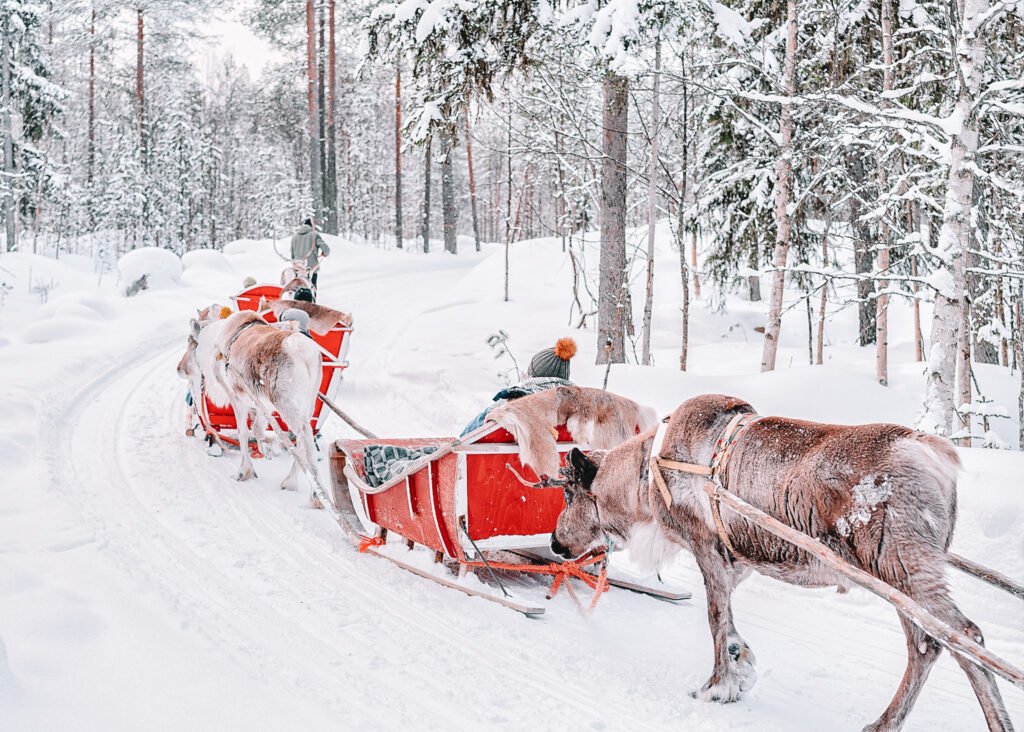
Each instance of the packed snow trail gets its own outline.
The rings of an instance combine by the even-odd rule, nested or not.
[[[591,616],[581,616],[565,592],[545,604],[542,587],[515,588],[518,598],[549,608],[542,619],[534,620],[439,587],[350,547],[327,513],[306,508],[309,493],[278,490],[288,458],[257,462],[258,480],[234,482],[237,453],[210,459],[200,439],[184,437],[184,384],[174,373],[188,324],[182,317],[179,332],[136,324],[114,345],[106,368],[63,372],[41,399],[37,461],[52,474],[44,506],[16,504],[1,520],[20,520],[27,528],[0,548],[0,627],[9,673],[0,654],[0,727],[102,729],[161,728],[344,728],[367,725],[422,729],[615,729],[783,730],[858,729],[880,714],[897,685],[905,661],[904,640],[894,610],[866,593],[797,589],[755,576],[733,598],[737,625],[758,657],[759,684],[737,704],[720,707],[689,698],[711,670],[711,648],[700,575],[685,556],[665,572],[672,584],[694,591],[694,599],[677,606],[619,591],[609,592]],[[489,391],[458,386],[474,348],[490,360],[482,340],[445,316],[462,310],[487,259],[414,256],[344,247],[349,259],[328,260],[321,301],[355,312],[356,330],[338,402],[377,433],[387,435],[445,434],[474,413]],[[984,490],[1019,472],[1019,456],[970,454],[961,493],[962,551],[981,561],[1023,518]],[[933,671],[906,730],[983,730],[982,715],[963,675],[946,653]],[[983,630],[990,648],[1011,659],[1024,659],[1019,600],[953,573],[954,597]],[[1013,719],[1024,719],[1023,695],[1003,684]],[[322,443],[348,429],[331,417]],[[189,295],[203,305],[206,290]]]

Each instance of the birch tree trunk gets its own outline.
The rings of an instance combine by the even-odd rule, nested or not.
[[[395,132],[394,136],[395,152],[395,235],[397,248],[403,248],[402,192],[402,170],[401,137],[401,66],[399,62],[396,66],[395,87]]]
[[[427,136],[425,152],[424,186],[423,205],[421,217],[422,227],[423,253],[429,253],[430,247],[430,208],[432,153],[432,133]]]
[[[787,101],[781,104],[780,125],[781,144],[776,167],[775,212],[777,236],[773,258],[774,271],[761,366],[761,371],[771,371],[775,369],[780,331],[785,279],[785,268],[787,264],[792,221],[789,210],[792,169],[792,139],[793,127],[791,102]],[[795,76],[797,41],[797,9],[796,0],[787,0],[787,38],[783,77],[783,95],[791,98],[795,93]]]
[[[13,251],[16,246],[15,195],[13,135],[11,113],[11,81],[12,49],[9,16],[5,16],[4,21],[2,45],[2,80],[4,155],[4,211],[6,234],[5,251]]]
[[[642,365],[650,365],[650,350],[654,279],[654,251],[657,210],[657,180],[659,148],[660,108],[660,75],[661,47],[660,39],[656,42],[652,105],[650,155],[648,174],[648,226],[646,287],[643,320],[642,353]],[[678,246],[684,247],[681,238]]]
[[[966,295],[966,278],[965,257],[970,240],[971,212],[974,184],[974,167],[978,141],[978,128],[974,104],[981,90],[982,74],[986,54],[984,33],[980,31],[981,22],[989,7],[988,0],[965,0],[957,38],[956,57],[960,80],[958,97],[952,117],[960,121],[960,128],[951,136],[951,153],[942,224],[936,254],[944,261],[941,276],[936,294],[927,367],[927,381],[923,412],[918,424],[920,429],[942,435],[951,435],[956,395],[955,380],[962,302]]]
[[[880,221],[879,228],[878,270],[882,278],[879,282],[880,293],[876,299],[876,380],[883,386],[888,386],[888,296],[885,292],[889,284],[885,277],[890,265],[889,242],[889,228]],[[890,0],[881,0],[881,24],[883,65],[882,108],[889,107],[888,94],[893,89],[892,68],[893,62],[892,43],[892,21]],[[880,198],[888,188],[887,181],[886,166],[880,164],[878,182],[879,194]]]
[[[628,300],[625,296],[626,278],[625,224],[626,214],[626,163],[628,124],[628,81],[624,77],[608,74],[603,81],[603,153],[601,171],[601,240],[598,315],[597,352],[596,363],[623,363],[625,359],[625,319],[632,316],[625,312]],[[611,348],[604,346],[610,340]]]
[[[472,134],[469,116],[469,105],[467,101],[465,125],[466,131],[466,145],[468,177],[474,239],[475,243],[475,251],[481,251],[476,188],[472,148]]]
[[[311,191],[314,210],[314,218],[318,217],[323,200],[319,121],[316,46],[316,30],[314,0],[306,0],[307,54],[307,89]]]
[[[452,125],[445,123],[441,129],[441,140],[443,155],[441,163],[442,187],[442,209],[444,244],[445,250],[453,254],[457,254],[457,210],[455,204],[454,183],[452,165],[452,155],[456,139],[455,131]]]

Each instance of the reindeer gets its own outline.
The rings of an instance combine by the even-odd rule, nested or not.
[[[730,594],[752,570],[799,587],[846,586],[846,580],[812,556],[722,507],[703,489],[708,477],[670,469],[656,476],[661,460],[677,461],[693,467],[715,465],[721,486],[754,506],[825,544],[846,561],[909,595],[936,617],[982,644],[982,633],[953,603],[943,573],[955,523],[958,456],[949,441],[891,424],[838,426],[777,417],[757,417],[748,402],[724,395],[703,395],[684,402],[660,430],[650,430],[609,451],[571,452],[563,469],[566,504],[551,539],[551,550],[564,557],[575,557],[610,540],[642,554],[654,566],[686,547],[694,554],[706,585],[708,614],[714,645],[714,668],[708,681],[691,695],[707,701],[734,702],[756,682],[755,657],[734,626]],[[885,712],[864,730],[898,730],[902,726],[943,646],[901,615],[909,659],[900,686]],[[972,685],[990,730],[1012,730],[1012,725],[991,673],[954,654]],[[724,463],[719,440],[726,437]]]
[[[292,260],[282,272],[280,278],[280,282],[282,286],[281,298],[287,300],[293,298],[296,291],[301,288],[307,288],[313,293],[315,298],[316,290],[312,283],[312,275],[316,268],[310,268],[305,260]]]
[[[241,458],[237,479],[243,481],[256,476],[247,446],[250,438],[249,417],[253,422],[253,431],[262,451],[267,425],[278,431],[277,423],[272,415],[276,411],[296,436],[296,449],[291,449],[290,440],[282,435],[282,440],[292,453],[295,462],[281,485],[282,489],[297,490],[299,469],[305,471],[316,489],[322,489],[316,469],[314,439],[310,423],[322,375],[320,350],[310,338],[294,330],[271,326],[249,310],[231,314],[225,319],[212,318],[208,309],[201,312],[199,320],[192,320],[186,351],[178,366],[178,373],[193,382],[193,394],[199,395],[196,384],[201,383],[207,396],[217,405],[230,404],[236,416]],[[319,504],[314,492],[313,505]]]

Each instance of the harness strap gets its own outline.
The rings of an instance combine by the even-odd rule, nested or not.
[[[654,513],[653,492],[656,487],[664,502],[667,510],[672,506],[672,496],[661,470],[668,469],[707,477],[703,488],[709,498],[711,513],[719,538],[730,554],[735,557],[740,557],[728,535],[721,514],[720,496],[718,492],[721,485],[721,474],[727,463],[727,459],[740,434],[751,424],[762,417],[755,414],[738,414],[732,418],[716,442],[710,466],[683,462],[663,458],[659,455],[667,428],[667,420],[660,424],[653,443],[649,461],[651,477],[650,487],[648,495],[652,514]]]
[[[226,348],[226,352],[222,350],[221,355],[225,362],[225,370],[229,367],[230,352],[233,346],[242,333],[251,326],[259,324],[270,325],[266,321],[258,317],[255,319],[250,321],[237,330],[228,343]]]

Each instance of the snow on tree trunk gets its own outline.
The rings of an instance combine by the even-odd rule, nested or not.
[[[328,43],[327,66],[326,115],[326,155],[327,165],[325,187],[326,224],[325,229],[329,234],[337,234],[339,230],[337,173],[336,128],[336,23],[335,12],[336,0],[328,0]]]
[[[441,162],[442,190],[442,208],[444,243],[445,250],[453,254],[457,254],[457,211],[455,203],[454,183],[452,165],[452,155],[456,139],[455,133],[452,125],[445,123],[441,129],[441,139],[443,155]]]
[[[316,47],[316,30],[314,0],[307,0],[306,7],[307,53],[307,92],[309,139],[310,175],[312,198],[314,209],[314,218],[319,212],[323,199],[320,142],[320,132],[318,103]]]
[[[1024,452],[1024,307],[1021,302],[1024,297],[1024,284],[1018,287],[1018,296],[1014,305],[1015,335],[1013,341],[1014,359],[1016,363],[1019,377],[1018,410],[1018,448]]]
[[[922,333],[919,295],[920,285],[916,280],[912,283],[913,301],[913,319],[915,350],[915,360],[923,363],[924,357],[923,335]],[[909,210],[908,216],[909,220],[908,231],[914,231],[914,210],[918,209],[918,232],[921,239],[921,245],[927,248],[930,236],[930,223],[927,215],[919,207],[919,203],[908,204]],[[917,278],[919,273],[918,254],[910,253],[911,276]]]
[[[504,238],[504,301],[508,302],[510,298],[510,250],[512,235],[512,126],[511,97],[506,97],[506,131],[507,135],[506,144],[506,196]]]
[[[820,297],[815,350],[815,362],[818,366],[823,364],[823,354],[826,310],[827,306],[827,292],[828,290],[827,281],[822,283],[820,291]],[[827,268],[829,260],[828,241],[828,233],[829,227],[826,225],[826,234],[822,240],[822,259],[823,267]]]
[[[654,278],[654,256],[655,232],[657,213],[657,182],[659,147],[660,109],[660,75],[661,47],[660,40],[656,42],[651,121],[651,130],[650,155],[648,171],[648,222],[646,287],[643,320],[642,365],[650,365],[650,350]],[[680,251],[685,249],[682,239],[679,240]]]
[[[960,78],[959,93],[952,117],[960,126],[951,136],[950,161],[941,229],[936,254],[943,264],[931,279],[937,289],[932,325],[924,409],[917,426],[924,431],[945,435],[951,434],[957,389],[955,382],[961,315],[961,301],[966,295],[965,255],[970,241],[975,159],[978,143],[978,128],[974,105],[980,90],[986,53],[984,33],[980,32],[980,25],[989,6],[988,0],[966,0],[957,36],[956,59]]]
[[[475,246],[476,251],[481,251],[479,226],[477,197],[474,170],[472,147],[471,129],[469,115],[469,106],[467,102],[465,125],[466,129],[466,146],[468,179]]]
[[[91,10],[89,32],[88,90],[87,95],[87,183],[91,189],[94,177],[96,156],[95,131],[95,25],[96,15],[95,6]],[[94,227],[94,211],[90,196],[89,208],[90,230]]]
[[[788,257],[792,221],[789,209],[792,168],[792,136],[793,132],[792,103],[788,101],[781,104],[780,125],[780,149],[776,166],[775,195],[775,218],[777,233],[773,262],[774,269],[761,366],[761,371],[772,371],[775,367],[780,331],[785,279],[785,269]],[[787,18],[786,49],[782,84],[784,96],[791,97],[795,94],[795,76],[797,41],[797,11],[796,0],[787,0]]]
[[[875,343],[876,337],[876,305],[874,301],[875,283],[871,278],[874,262],[871,246],[873,236],[870,225],[862,220],[863,208],[859,196],[855,194],[850,197],[848,207],[849,224],[854,236],[854,267],[856,274],[863,275],[857,282],[859,332],[858,339],[860,347]],[[863,159],[859,152],[854,152],[850,164],[851,176],[855,189],[862,190],[867,188],[868,178]]]
[[[144,106],[144,18],[143,9],[139,6],[137,13],[136,58],[136,87],[135,91],[138,134],[140,141],[140,147],[144,147],[145,141]]]
[[[888,238],[891,233],[884,223],[879,224],[879,235],[878,271],[882,277],[879,283],[880,293],[876,300],[876,380],[883,386],[888,386],[888,310],[889,298],[886,292],[889,282],[884,278],[890,267],[890,256]],[[883,75],[882,96],[882,108],[889,107],[888,96],[893,87],[892,21],[890,0],[881,0],[881,22]],[[888,189],[886,165],[879,165],[878,180],[880,197]]]
[[[625,319],[632,316],[626,311],[626,260],[625,237],[627,194],[626,175],[628,120],[628,79],[609,73],[603,80],[603,154],[601,168],[601,241],[598,307],[597,363],[623,363],[625,359]]]
[[[426,141],[424,165],[424,183],[423,206],[421,216],[421,227],[423,243],[423,253],[429,253],[430,247],[430,205],[431,183],[432,153],[432,134],[428,134]]]
[[[11,70],[13,49],[11,39],[9,14],[4,21],[2,48],[2,65],[3,130],[4,138],[4,211],[6,231],[6,251],[13,251],[16,246],[14,159],[13,135],[11,113]]]
[[[394,134],[395,156],[395,235],[397,248],[403,248],[402,196],[402,166],[401,143],[401,64],[396,64],[395,87],[395,127]]]
[[[960,300],[960,325],[957,336],[957,389],[958,393],[956,403],[960,406],[957,410],[959,419],[958,425],[964,436],[960,444],[970,447],[974,445],[971,436],[972,422],[969,410],[972,400],[971,377],[970,318],[970,307],[969,298],[965,297]]]

